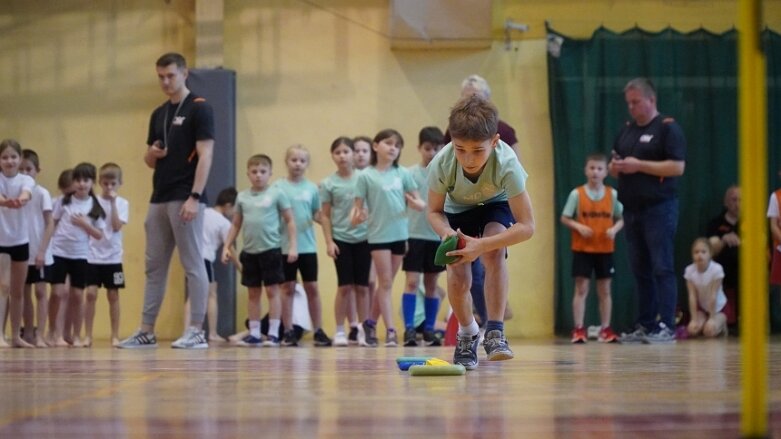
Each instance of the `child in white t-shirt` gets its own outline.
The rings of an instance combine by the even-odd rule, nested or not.
[[[686,267],[684,275],[687,284],[689,304],[691,319],[687,329],[690,336],[702,335],[706,337],[714,337],[726,333],[726,315],[724,311],[727,304],[727,299],[722,287],[724,272],[723,267],[718,263],[712,260],[712,254],[709,241],[705,238],[697,238],[692,245],[692,255],[693,263]]]
[[[69,314],[73,325],[72,342],[73,347],[84,347],[79,336],[83,319],[82,305],[84,289],[87,283],[88,261],[90,254],[90,239],[103,239],[106,214],[93,192],[92,188],[97,172],[95,166],[89,163],[81,163],[73,169],[72,177],[74,192],[64,196],[61,202],[56,204],[53,211],[53,217],[55,221],[55,229],[51,243],[54,260],[51,281],[60,300],[60,304],[56,321],[54,337],[54,344],[58,346],[66,345],[65,337],[65,312]],[[67,302],[67,311],[62,305]],[[65,283],[69,279],[69,288]]]
[[[48,314],[47,280],[53,261],[53,257],[49,248],[49,244],[54,228],[52,216],[52,201],[49,191],[37,183],[32,192],[32,198],[24,207],[23,214],[28,225],[29,239],[29,252],[28,267],[24,291],[24,339],[37,347],[48,347],[44,338]],[[35,151],[26,148],[22,152],[22,163],[19,171],[35,180],[40,171],[40,164],[39,157]],[[32,302],[33,286],[37,303]]]
[[[125,288],[125,279],[122,262],[123,256],[123,240],[122,227],[128,222],[129,214],[129,202],[118,195],[117,191],[122,184],[122,171],[118,164],[112,163],[107,163],[100,167],[98,180],[102,191],[102,196],[95,198],[104,211],[106,216],[102,224],[103,237],[99,239],[91,237],[89,242],[90,251],[88,261],[86,300],[84,310],[85,336],[83,344],[87,347],[91,346],[93,339],[92,335],[98,289],[104,287],[107,292],[111,329],[111,340],[113,347],[119,343],[119,329],[120,315],[119,290]]]
[[[209,290],[207,306],[207,319],[209,331],[208,342],[225,342],[224,338],[220,337],[217,332],[218,302],[217,297],[218,285],[215,279],[213,266],[219,249],[226,241],[231,225],[230,219],[233,215],[237,192],[233,186],[224,189],[218,194],[215,206],[204,210],[203,229],[203,238],[201,252],[206,268],[209,284]],[[190,301],[188,293],[185,303],[185,329],[190,326]],[[240,270],[241,264],[231,251],[231,260]]]

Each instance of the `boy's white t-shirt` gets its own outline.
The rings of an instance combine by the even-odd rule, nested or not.
[[[715,261],[711,261],[705,272],[699,272],[695,264],[691,264],[687,266],[683,277],[694,285],[697,295],[698,306],[707,312],[708,286],[712,281],[725,278],[724,271],[722,265]],[[721,286],[716,293],[716,312],[720,312],[727,303],[727,298]]]
[[[112,213],[112,205],[111,201],[99,196],[97,198],[106,215],[102,225],[103,238],[99,240],[90,237],[89,243],[90,253],[88,259],[89,264],[121,264],[123,259],[123,234],[122,229],[115,232],[111,223]],[[120,221],[123,225],[127,224],[129,217],[129,201],[117,195],[116,202],[117,214]]]
[[[24,206],[23,211],[24,218],[28,225],[29,241],[29,254],[28,265],[34,265],[45,230],[46,225],[43,216],[44,212],[52,212],[53,208],[52,200],[49,191],[40,185],[37,185],[33,188],[31,200]],[[47,266],[53,264],[53,258],[51,250],[51,246],[47,246],[44,258],[44,265]]]
[[[9,208],[4,206],[0,208],[0,246],[7,247],[19,246],[29,242],[29,237],[28,226],[25,222],[24,213],[24,209]],[[35,186],[35,182],[30,176],[19,173],[13,177],[7,177],[0,172],[0,195],[6,198],[16,199],[25,191],[32,192]]]
[[[57,224],[52,238],[51,245],[52,252],[54,256],[70,259],[88,259],[90,255],[90,237],[84,229],[74,224],[71,220],[77,215],[88,215],[93,205],[93,198],[89,197],[83,200],[72,197],[70,204],[64,205],[64,199],[60,199],[55,205],[53,211],[53,217]],[[99,229],[103,230],[105,222],[103,218],[91,221],[93,226]]]
[[[203,259],[214,262],[216,258],[216,253],[218,249],[226,240],[232,223],[222,214],[213,208],[208,208],[204,210],[203,229],[203,242],[201,252]]]

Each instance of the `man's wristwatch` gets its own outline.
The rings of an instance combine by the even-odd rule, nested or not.
[[[200,200],[201,196],[201,194],[197,192],[192,192],[189,194],[189,198],[192,198],[197,201]]]

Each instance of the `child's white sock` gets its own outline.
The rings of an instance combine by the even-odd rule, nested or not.
[[[458,334],[461,335],[468,335],[473,336],[478,334],[479,332],[479,327],[475,320],[473,318],[471,324],[464,326],[459,325],[459,329]]]
[[[256,338],[260,338],[260,321],[258,320],[250,320],[249,325],[249,327],[250,335]]]

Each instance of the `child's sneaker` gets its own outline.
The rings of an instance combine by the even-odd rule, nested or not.
[[[646,329],[642,325],[637,325],[636,329],[632,332],[628,333],[622,333],[618,340],[622,344],[638,344],[643,343],[647,335]]]
[[[477,350],[480,340],[479,334],[473,335],[467,335],[457,334],[456,346],[453,359],[454,364],[459,364],[470,370],[475,369],[478,364]]]
[[[208,343],[204,335],[204,331],[193,327],[189,327],[180,338],[173,342],[171,346],[176,349],[204,349],[208,348]]]
[[[434,331],[425,331],[423,332],[423,336],[424,344],[427,346],[441,346],[441,341],[440,339]]]
[[[352,326],[350,330],[348,336],[348,344],[353,345],[359,344],[358,338],[359,330],[359,326]]]
[[[117,344],[116,348],[127,349],[147,349],[158,347],[155,335],[152,333],[144,332],[139,329],[134,334]]]
[[[274,336],[267,336],[267,338],[263,341],[262,345],[265,347],[279,347],[280,345],[280,341],[278,337]]]
[[[334,346],[341,347],[348,346],[349,342],[347,337],[344,332],[337,332],[334,337],[333,344]]]
[[[298,345],[298,340],[293,330],[285,331],[282,342],[282,346],[294,347]]]
[[[415,329],[413,328],[406,328],[404,334],[404,346],[408,346],[410,347],[417,346],[417,339],[416,341],[417,334]]]
[[[486,333],[483,343],[487,356],[488,361],[500,361],[514,358],[514,354],[510,349],[504,334],[498,330],[491,330]]]
[[[386,340],[385,347],[394,347],[398,346],[397,334],[395,330],[388,330],[386,333]]]
[[[608,327],[603,328],[599,331],[598,340],[599,342],[608,343],[615,343],[619,340],[617,336],[612,329],[608,325]]]
[[[236,343],[237,346],[244,347],[258,347],[262,346],[263,342],[261,339],[250,334],[246,335],[246,336]]]
[[[577,327],[572,330],[571,337],[571,343],[576,344],[583,344],[587,342],[587,333],[585,328],[581,327]]]
[[[664,323],[660,323],[657,329],[647,334],[643,342],[647,344],[671,344],[676,343],[675,332],[671,329],[667,327]]]
[[[332,345],[332,341],[320,327],[313,335],[314,342],[314,346],[319,347],[327,347]]]
[[[371,325],[365,321],[362,325],[364,336],[364,344],[361,346],[376,347],[378,344],[378,339],[376,335],[376,327]],[[359,341],[361,334],[359,332]]]

